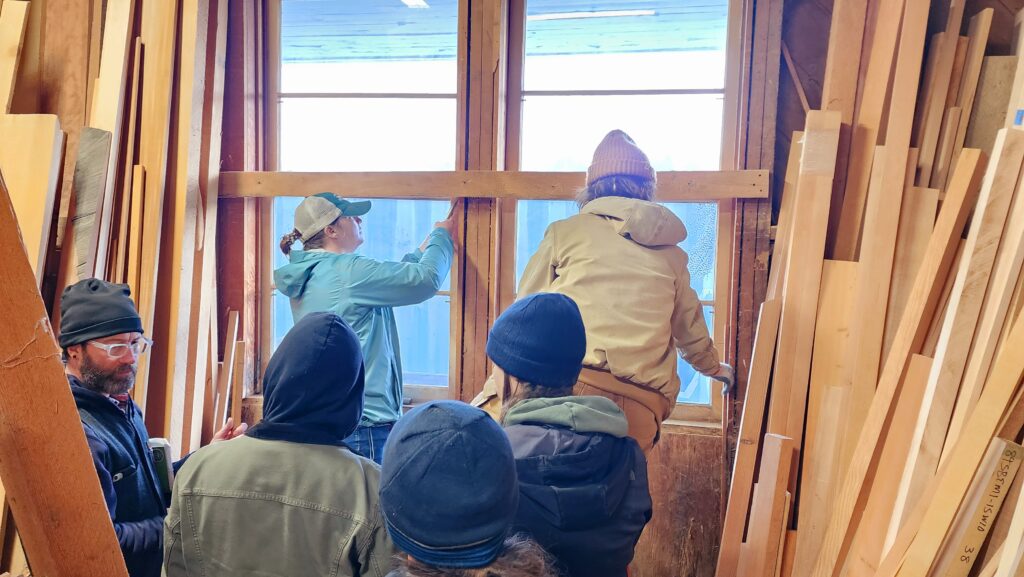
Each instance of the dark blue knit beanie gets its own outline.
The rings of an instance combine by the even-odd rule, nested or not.
[[[411,410],[398,421],[385,444],[380,484],[380,504],[388,532],[397,547],[420,562],[437,567],[475,568],[487,566],[500,554],[517,512],[519,495],[515,461],[510,444],[502,428],[482,410],[457,401],[434,401]]]
[[[109,336],[125,333],[142,333],[143,329],[141,319],[130,296],[130,290],[127,284],[117,284],[94,278],[86,278],[64,289],[61,300],[61,318],[59,343],[62,348]]]
[[[570,297],[555,293],[537,293],[517,301],[498,317],[490,332],[485,351],[490,359],[507,374],[532,385],[556,388],[570,387],[576,384],[586,351],[585,327],[577,304]]]

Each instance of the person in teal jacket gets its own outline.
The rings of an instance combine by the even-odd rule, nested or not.
[[[452,218],[438,223],[418,250],[405,256],[401,262],[380,261],[354,253],[362,243],[362,218],[371,208],[370,201],[350,202],[328,192],[305,198],[295,211],[295,230],[281,238],[280,248],[290,262],[274,271],[276,290],[289,297],[294,322],[313,312],[332,312],[340,316],[354,329],[361,343],[366,371],[364,409],[360,425],[345,442],[356,452],[380,464],[384,444],[393,425],[401,416],[403,381],[398,332],[392,307],[417,304],[434,296],[441,287],[449,271],[454,248],[451,234],[453,227]],[[302,241],[302,250],[291,250],[296,241]]]

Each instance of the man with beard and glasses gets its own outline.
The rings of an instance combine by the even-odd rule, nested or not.
[[[67,287],[62,295],[59,345],[62,349],[67,374],[119,544],[131,577],[160,576],[162,559],[163,519],[167,512],[167,499],[160,485],[141,411],[128,394],[134,384],[139,356],[153,343],[144,336],[141,320],[131,299],[128,286],[91,278]],[[244,425],[234,428],[230,419],[213,440],[226,440],[244,432]]]

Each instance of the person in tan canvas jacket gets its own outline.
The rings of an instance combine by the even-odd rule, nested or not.
[[[567,295],[578,303],[586,327],[587,347],[583,370],[573,393],[577,395],[599,395],[611,399],[623,409],[629,422],[629,432],[647,453],[658,439],[661,423],[670,415],[681,385],[676,369],[676,352],[698,372],[731,385],[734,371],[721,362],[706,326],[698,296],[691,287],[686,253],[677,245],[687,237],[684,224],[667,208],[653,201],[657,176],[647,157],[626,133],[613,129],[599,144],[587,173],[587,184],[577,199],[581,213],[549,225],[539,248],[527,264],[517,293],[518,299],[539,292],[554,292]],[[508,378],[496,368],[476,402],[491,408],[498,407],[507,390]]]

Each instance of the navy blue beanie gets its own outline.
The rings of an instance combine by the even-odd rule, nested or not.
[[[517,512],[519,495],[515,461],[507,436],[498,424],[481,410],[458,401],[434,401],[411,410],[398,421],[385,444],[380,485],[380,504],[388,532],[397,547],[420,562],[437,567],[474,568],[489,565],[500,554]]]
[[[485,351],[490,359],[507,374],[532,385],[556,388],[566,388],[576,384],[586,351],[585,327],[577,304],[567,296],[555,293],[537,293],[517,301],[498,317],[490,332]]]
[[[63,292],[60,305],[61,315],[59,344],[62,348],[109,336],[126,333],[142,333],[143,329],[141,319],[130,296],[130,290],[127,284],[117,284],[94,278],[87,278],[67,287]]]

